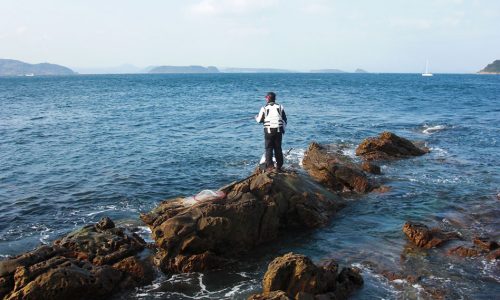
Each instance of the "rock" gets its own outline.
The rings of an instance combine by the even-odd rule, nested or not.
[[[407,275],[390,271],[386,270],[381,271],[381,275],[388,279],[389,281],[400,280],[405,280],[409,282],[410,283],[416,283],[420,281],[421,280],[421,276],[413,275]]]
[[[304,168],[314,179],[335,191],[354,191],[360,193],[364,193],[369,192],[373,188],[367,177],[361,169],[353,163],[351,162],[349,158],[339,153],[331,153],[326,146],[322,146],[314,142],[313,141],[305,153],[304,158],[302,163]]]
[[[448,251],[448,254],[461,256],[464,257],[473,257],[480,256],[484,252],[480,250],[475,248],[471,248],[463,246],[459,246],[454,248],[453,248]]]
[[[142,214],[141,218],[151,229],[153,238],[159,249],[154,261],[164,272],[190,272],[218,268],[261,244],[278,238],[282,231],[289,228],[314,228],[326,225],[335,211],[343,206],[341,199],[307,177],[303,175],[291,173],[262,173],[252,175],[237,183],[221,188],[226,195],[224,199],[204,201],[191,205],[185,205],[184,200],[180,198],[165,201],[148,214]]]
[[[83,299],[106,298],[119,291],[152,282],[154,273],[153,266],[146,260],[137,258],[147,244],[137,235],[128,233],[124,228],[115,228],[112,221],[107,217],[95,225],[89,225],[58,240],[51,245],[46,245],[13,258],[0,262],[0,296],[4,299]]]
[[[495,250],[499,248],[499,244],[495,241],[491,241],[488,237],[475,237],[473,240],[474,245],[475,245],[486,251],[491,251]]]
[[[373,189],[372,192],[376,193],[380,193],[381,194],[386,193],[390,191],[391,191],[392,187],[383,185],[382,185],[378,187]]]
[[[362,170],[369,173],[377,175],[379,175],[381,174],[381,170],[379,166],[367,161],[364,161],[361,165]]]
[[[448,251],[448,254],[461,256],[464,257],[474,257],[478,256],[487,255],[488,258],[492,259],[496,259],[499,255],[494,253],[499,247],[498,242],[492,241],[486,237],[476,237],[472,240],[474,245],[472,247],[460,246],[453,248]]]
[[[356,149],[356,155],[361,156],[366,160],[394,159],[395,158],[404,158],[423,155],[429,152],[428,148],[421,149],[408,140],[400,137],[390,132],[384,132],[374,139],[373,137],[365,139]]]
[[[349,295],[357,289],[361,287],[364,283],[363,279],[361,275],[361,270],[357,268],[352,267],[348,268],[343,268],[339,274],[337,280],[338,284],[335,293],[336,297],[333,299],[345,299],[349,298]]]
[[[419,223],[407,221],[403,227],[403,231],[411,242],[413,242],[416,246],[427,249],[440,246],[445,242],[452,239],[460,239],[460,234],[453,232],[444,232],[437,228],[429,229],[426,225]]]
[[[263,280],[263,293],[259,295],[254,295],[248,299],[271,299],[267,296],[277,292],[280,297],[286,296],[289,298],[275,298],[279,299],[346,299],[353,290],[358,288],[363,285],[363,279],[359,273],[359,269],[353,268],[345,268],[337,275],[338,265],[333,261],[328,262],[325,266],[316,266],[308,257],[301,255],[292,253],[288,253],[273,260],[269,265]]]
[[[487,256],[488,259],[493,260],[499,259],[500,255],[500,249],[496,249],[496,250],[490,252]]]
[[[289,298],[285,292],[281,291],[272,291],[274,292],[259,294],[252,295],[247,299],[250,300],[291,300],[291,298]]]
[[[115,226],[114,222],[108,217],[104,217],[95,225],[97,229],[104,230],[114,228]]]

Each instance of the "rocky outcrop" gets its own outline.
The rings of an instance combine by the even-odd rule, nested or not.
[[[453,232],[444,232],[438,228],[429,229],[426,225],[419,223],[407,221],[403,227],[403,231],[406,235],[409,240],[414,244],[419,247],[427,249],[440,246],[447,241],[454,239],[460,239],[460,234]]]
[[[361,157],[366,160],[373,160],[401,158],[405,158],[415,156],[420,156],[429,152],[430,151],[426,148],[421,149],[408,140],[398,136],[390,132],[383,132],[377,137],[366,138],[356,149],[356,155]]]
[[[473,240],[473,246],[470,247],[462,245],[451,249],[448,252],[448,254],[465,257],[487,256],[487,258],[492,259],[498,259],[499,255],[499,245],[496,241],[492,241],[492,240],[486,237],[475,237]]]
[[[146,244],[143,239],[123,228],[116,228],[113,222],[107,217],[97,224],[87,226],[56,241],[51,245],[42,246],[32,251],[10,259],[0,262],[0,298],[7,299],[98,299],[107,298],[112,294],[122,290],[149,283],[153,280],[153,268],[147,259],[142,259],[138,256],[145,248]]]
[[[161,203],[150,213],[141,215],[141,219],[151,228],[153,238],[159,249],[155,262],[163,270],[169,272],[186,272],[207,270],[220,267],[235,257],[246,252],[260,244],[274,240],[279,236],[281,230],[292,228],[313,228],[326,225],[335,211],[342,206],[341,199],[305,176],[288,172],[290,173],[255,173],[244,180],[219,189],[227,195],[222,199],[215,199],[191,204],[182,198],[167,200]]]
[[[364,171],[372,174],[379,175],[381,174],[381,169],[379,166],[367,161],[364,161],[361,165],[361,167],[363,170]]]
[[[346,299],[350,293],[363,285],[363,279],[360,274],[360,270],[356,268],[344,268],[338,273],[338,264],[334,261],[328,261],[324,266],[316,266],[308,257],[293,253],[289,253],[275,259],[269,264],[268,269],[264,276],[263,283],[263,294],[254,295],[249,298],[254,300],[263,299]]]
[[[327,146],[323,146],[313,142],[305,153],[304,158],[302,163],[304,168],[309,174],[309,175],[322,184],[335,191],[354,191],[360,193],[366,193],[373,189],[373,187],[365,173],[347,157],[338,152],[330,151]]]

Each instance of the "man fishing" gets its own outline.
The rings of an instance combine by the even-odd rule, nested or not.
[[[273,156],[273,151],[276,161],[276,171],[281,172],[283,163],[282,141],[282,137],[285,132],[285,128],[287,124],[287,118],[283,106],[275,102],[276,98],[276,94],[274,92],[270,92],[265,96],[267,104],[260,109],[259,113],[255,118],[258,123],[264,123],[265,149],[265,161],[266,171],[274,171]]]

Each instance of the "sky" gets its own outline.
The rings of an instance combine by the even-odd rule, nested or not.
[[[164,65],[196,65],[224,67],[280,68],[301,71],[332,68],[350,71],[361,68],[371,72],[422,72],[428,59],[430,72],[459,73],[475,72],[500,57],[500,1],[496,0],[349,0],[113,0],[0,0],[0,58],[16,59],[32,63],[49,62],[72,67],[99,68],[130,64],[141,67]]]

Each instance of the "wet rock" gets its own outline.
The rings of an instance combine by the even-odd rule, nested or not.
[[[250,300],[291,300],[291,298],[287,296],[287,295],[285,292],[281,291],[272,291],[272,292],[253,295],[252,295],[247,299]]]
[[[301,228],[313,228],[326,225],[335,211],[343,206],[341,199],[307,177],[303,175],[291,173],[263,173],[252,175],[237,183],[221,188],[226,195],[224,199],[204,201],[188,206],[182,198],[164,201],[150,213],[141,215],[141,219],[151,228],[153,238],[159,249],[155,262],[166,272],[184,272],[199,271],[221,267],[231,259],[247,252],[260,244],[274,240],[286,229]]]
[[[390,132],[383,132],[377,137],[366,138],[356,149],[356,155],[361,156],[366,160],[394,159],[395,158],[405,158],[415,156],[420,156],[429,152],[428,148],[420,148],[408,140],[398,136]]]
[[[486,237],[475,237],[473,240],[473,247],[468,247],[463,245],[453,248],[448,251],[448,254],[453,255],[464,257],[473,257],[482,256],[486,255],[489,259],[496,259],[498,256],[498,254],[494,254],[499,247],[498,242],[492,241]]]
[[[114,228],[115,226],[114,222],[108,217],[104,217],[95,225],[97,229],[104,230]]]
[[[487,256],[488,259],[492,260],[496,260],[500,258],[500,249],[496,249],[496,250],[490,252]]]
[[[405,280],[410,283],[416,283],[420,281],[421,280],[421,276],[403,274],[391,271],[385,270],[384,269],[381,273],[381,275],[388,279],[389,281],[400,280]]]
[[[347,157],[339,153],[332,152],[326,147],[313,142],[305,153],[304,155],[303,164],[304,169],[316,180],[334,191],[354,191],[360,193],[364,193],[368,192],[373,188],[364,172]]]
[[[411,242],[413,242],[416,246],[427,249],[440,246],[447,241],[454,239],[460,239],[460,234],[453,232],[444,232],[437,228],[429,229],[426,225],[419,223],[407,221],[403,227],[403,231]]]
[[[329,261],[325,266],[316,266],[308,257],[292,253],[288,253],[273,260],[269,265],[263,280],[263,293],[249,298],[250,299],[270,299],[266,296],[278,292],[281,297],[286,296],[292,299],[345,299],[356,289],[363,285],[363,281],[359,269],[353,268],[344,268],[338,274],[338,265],[333,261]]]
[[[499,244],[495,241],[490,240],[488,237],[475,237],[473,240],[474,245],[486,251],[491,251],[495,250],[499,248]]]
[[[463,257],[474,257],[482,255],[484,252],[479,249],[475,248],[471,248],[463,246],[459,246],[453,248],[448,251],[448,254],[455,255]]]
[[[58,240],[51,245],[46,245],[8,260],[0,261],[0,296],[4,299],[102,299],[122,290],[151,282],[154,274],[153,266],[145,259],[141,259],[137,256],[144,250],[146,243],[138,236],[129,233],[123,228],[117,228],[109,225],[114,223],[108,218],[95,225],[89,225]]]
[[[361,165],[362,170],[369,173],[377,175],[379,175],[381,174],[381,170],[379,166],[367,161],[364,161]]]

